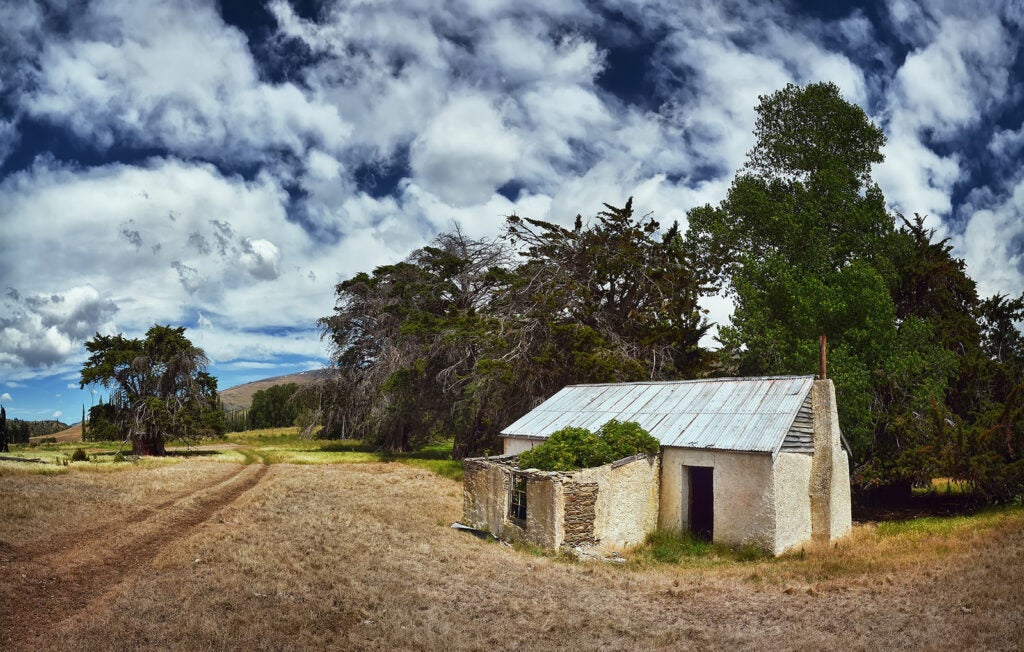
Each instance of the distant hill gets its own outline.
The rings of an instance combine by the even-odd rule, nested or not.
[[[54,438],[58,443],[77,441],[81,441],[82,437],[81,422],[70,426],[64,430],[46,435],[32,436],[31,441],[37,442],[45,438]]]
[[[264,379],[220,390],[219,394],[225,410],[245,409],[251,407],[252,397],[257,391],[264,390],[276,385],[294,383],[301,385],[310,384],[326,376],[330,371],[321,369]]]

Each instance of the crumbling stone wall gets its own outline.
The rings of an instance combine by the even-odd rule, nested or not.
[[[610,549],[621,548],[642,542],[645,536],[657,526],[660,466],[657,457],[638,456],[603,466],[569,473],[518,469],[516,455],[464,460],[464,524],[486,530],[503,539],[525,541],[548,548],[597,546]],[[527,500],[525,521],[509,518],[509,500],[513,477],[525,476]]]
[[[503,456],[492,458],[472,458],[464,460],[464,497],[463,522],[472,527],[490,532],[501,539],[512,541],[526,541],[542,547],[557,549],[561,542],[562,532],[562,489],[561,478],[567,474],[520,470],[515,464],[515,456]],[[509,510],[510,491],[513,483],[513,476],[525,476],[527,502],[526,506],[527,518],[523,521],[510,517]]]
[[[599,491],[599,485],[595,482],[569,482],[564,484],[563,490],[564,502],[564,537],[563,544],[572,547],[591,546],[597,543],[594,535],[595,515],[595,509]]]

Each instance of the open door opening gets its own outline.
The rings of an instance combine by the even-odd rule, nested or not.
[[[714,522],[713,479],[713,467],[707,467],[687,466],[689,481],[689,498],[688,502],[690,531],[695,538],[709,542],[713,540]]]

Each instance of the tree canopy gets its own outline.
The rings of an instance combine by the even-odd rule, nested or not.
[[[590,225],[578,218],[574,229],[514,215],[507,218],[505,233],[496,240],[474,240],[457,231],[441,235],[400,263],[360,274],[338,285],[336,312],[320,321],[323,334],[333,345],[338,387],[326,412],[328,434],[362,437],[392,450],[404,450],[443,433],[454,435],[456,452],[462,455],[496,448],[499,429],[568,383],[674,378],[697,372],[703,361],[698,342],[705,329],[696,280],[676,226],[662,233],[659,224],[648,217],[635,217],[630,199],[621,209],[607,204]]]
[[[301,408],[306,407],[296,397],[299,387],[297,383],[287,383],[272,386],[254,393],[247,417],[248,428],[267,428],[291,426],[295,424]]]
[[[131,440],[135,455],[164,455],[167,440],[192,439],[223,431],[223,415],[218,406],[216,380],[206,372],[207,359],[203,351],[191,343],[185,335],[185,328],[155,325],[147,331],[145,339],[126,338],[123,334],[108,336],[97,334],[85,344],[90,356],[82,368],[80,386],[99,385],[112,390],[110,403],[114,405],[118,427],[125,439]]]

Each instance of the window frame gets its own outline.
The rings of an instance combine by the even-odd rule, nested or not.
[[[526,523],[527,513],[527,478],[519,474],[512,474],[509,490],[508,513],[509,520],[522,524]]]

